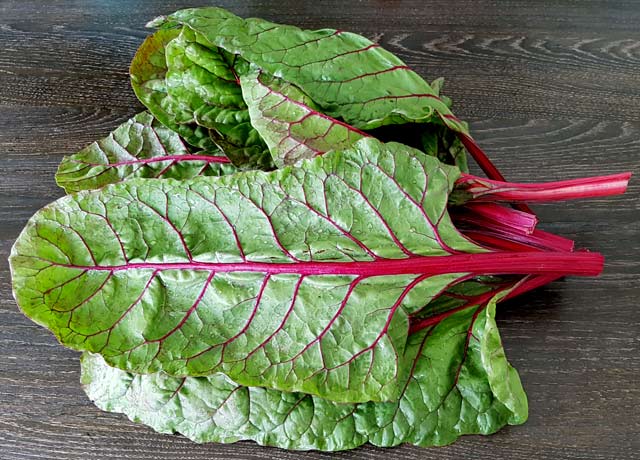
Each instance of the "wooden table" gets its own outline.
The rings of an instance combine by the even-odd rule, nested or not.
[[[331,27],[351,30],[376,39],[429,79],[444,75],[448,82],[444,91],[453,98],[457,115],[472,121],[473,133],[511,180],[547,180],[640,169],[640,6],[634,1],[535,2],[530,0],[510,1],[290,1],[257,0],[244,2],[219,1],[242,16],[257,16],[310,28]],[[608,264],[600,279],[567,279],[500,307],[499,321],[508,357],[519,371],[529,396],[530,418],[526,425],[507,428],[491,437],[470,436],[439,450],[404,447],[384,451],[368,446],[333,458],[400,459],[454,458],[529,459],[640,459],[640,233],[640,203],[637,177],[625,197],[536,206],[545,228],[576,240],[579,245],[603,252]],[[37,209],[62,195],[52,176],[61,157],[102,136],[141,108],[128,84],[128,63],[147,32],[143,25],[154,16],[208,1],[128,1],[40,2],[32,0],[3,0],[0,4],[0,208],[1,260],[5,260],[20,229]],[[53,336],[21,315],[12,299],[7,263],[1,262],[0,281],[0,459],[84,459],[91,458],[168,459],[331,458],[327,453],[290,453],[245,442],[234,445],[197,445],[179,436],[159,435],[120,416],[96,410],[80,389],[78,354],[57,344]]]

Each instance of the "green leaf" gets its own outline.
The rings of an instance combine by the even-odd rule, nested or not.
[[[208,130],[194,123],[188,124],[177,123],[175,115],[171,110],[172,106],[167,90],[165,79],[167,71],[165,46],[178,36],[179,31],[172,29],[162,29],[147,37],[136,53],[130,67],[131,83],[134,92],[138,98],[157,119],[164,125],[176,132],[191,145],[207,150],[215,150],[218,146],[210,139]]]
[[[10,260],[16,299],[27,316],[51,329],[62,343],[75,349],[101,353],[110,365],[138,372],[164,371],[176,375],[204,375],[222,371],[241,384],[312,393],[342,401],[393,400],[398,396],[399,357],[404,353],[410,316],[444,288],[467,276],[471,264],[465,253],[485,252],[456,231],[447,213],[447,198],[460,172],[401,144],[384,144],[367,137],[345,152],[335,152],[273,173],[253,172],[180,181],[132,180],[63,198],[35,214],[15,243]],[[486,261],[472,266],[485,268]]]
[[[309,395],[239,386],[221,374],[205,377],[174,378],[163,374],[137,375],[109,367],[99,355],[84,354],[82,360],[82,381],[85,392],[100,409],[126,414],[131,420],[145,424],[162,433],[180,433],[197,442],[234,442],[240,440],[254,440],[260,444],[290,449],[313,449],[329,451],[351,449],[368,442],[382,447],[408,443],[423,446],[445,445],[454,441],[462,434],[491,434],[505,425],[523,423],[527,418],[526,399],[516,372],[506,362],[494,322],[495,302],[487,308],[482,305],[455,313],[433,327],[410,336],[406,355],[407,383],[399,401],[394,403],[339,404]],[[504,391],[503,369],[508,369],[509,392]]]
[[[249,117],[233,67],[247,64],[216,48],[210,51],[193,41],[193,34],[186,29],[181,32],[175,29],[162,29],[146,38],[136,53],[130,67],[132,89],[138,98],[161,123],[176,132],[191,145],[207,150],[221,148],[236,166],[245,169],[273,169],[267,147],[248,121]]]
[[[428,154],[437,157],[442,163],[456,165],[462,172],[468,172],[468,168],[466,151],[462,143],[456,133],[441,125],[434,124],[422,127],[421,132],[421,150]]]
[[[368,436],[369,442],[378,446],[390,446],[407,443],[424,447],[445,445],[455,441],[460,434],[491,434],[507,424],[523,424],[527,417],[526,397],[516,372],[506,360],[495,325],[495,297],[487,307],[483,305],[465,309],[450,316],[422,335],[422,351],[411,372],[411,376],[398,403],[370,403],[361,405],[362,410],[355,412],[359,422],[358,430]],[[499,373],[504,369],[509,369],[509,391],[504,391],[505,384],[499,380],[506,375]],[[489,349],[496,354],[487,354]]]
[[[199,129],[196,141],[200,141],[201,128],[207,128],[212,141],[222,149],[235,165],[245,169],[273,169],[268,150],[279,167],[326,151],[343,149],[365,134],[362,130],[397,123],[419,126],[419,135],[427,138],[409,145],[422,149],[431,147],[430,142],[439,143],[438,158],[466,169],[465,151],[456,137],[456,132],[467,132],[467,126],[455,118],[448,108],[450,101],[439,96],[443,80],[435,80],[432,88],[395,56],[359,35],[334,30],[308,31],[255,19],[243,20],[219,8],[202,8],[180,11],[153,24],[171,28],[159,31],[171,31],[172,39],[165,40],[166,58],[161,105],[170,120],[160,119],[173,129]],[[148,71],[145,62],[150,54],[145,41],[131,66],[134,87],[149,79],[145,73],[161,74]],[[393,129],[394,134],[384,140],[405,142],[404,129]],[[154,101],[140,98],[154,112]],[[148,41],[160,43],[151,36]]]
[[[89,189],[94,189],[110,184],[133,178],[164,178],[187,179],[201,175],[208,176],[216,176],[235,172],[235,168],[229,164],[229,160],[219,151],[212,152],[200,151],[192,153],[187,149],[179,135],[158,122],[149,112],[143,112],[125,122],[104,138],[91,144],[77,153],[63,158],[56,174],[56,182],[68,193]]]
[[[510,424],[521,424],[526,421],[528,414],[528,402],[517,372],[507,361],[501,342],[498,329],[494,319],[495,313],[495,302],[488,305],[486,315],[485,340],[481,342],[481,355],[482,365],[487,371],[489,383],[496,396],[511,412],[508,422]]]
[[[465,126],[454,117],[447,105],[425,81],[398,58],[378,45],[357,34],[329,29],[310,31],[253,18],[244,20],[223,9],[211,7],[180,10],[164,18],[159,18],[149,25],[166,27],[181,25],[194,31],[199,42],[210,48],[219,47],[238,55],[267,72],[297,86],[331,117],[341,119],[359,129],[371,129],[382,125],[412,122],[443,122],[454,131],[466,132]]]
[[[330,117],[321,112],[313,101],[295,86],[281,79],[266,74],[254,66],[251,70],[240,77],[244,98],[249,108],[252,123],[269,147],[275,163],[279,167],[296,163],[299,160],[313,157],[331,150],[341,150],[347,148],[367,134],[345,123]]]
[[[236,165],[251,169],[272,169],[269,152],[263,140],[251,124],[247,107],[243,99],[239,76],[245,72],[248,64],[245,60],[216,47],[209,48],[198,43],[194,32],[187,28],[183,28],[178,36],[167,44],[165,49],[167,66],[166,83],[168,96],[165,102],[177,122],[181,124],[193,123],[209,129],[209,133],[215,143],[220,146]]]
[[[241,440],[253,440],[261,444],[293,449],[345,450],[357,447],[367,441],[364,436],[356,432],[356,422],[352,414],[355,407],[351,404],[337,404],[323,399],[300,393],[288,393],[256,387],[240,387],[221,373],[206,377],[177,378],[161,373],[142,375],[130,373],[108,366],[100,356],[85,353],[82,357],[82,373],[81,380],[84,390],[100,409],[112,412],[124,413],[133,421],[145,424],[162,433],[180,433],[197,442],[231,443]]]

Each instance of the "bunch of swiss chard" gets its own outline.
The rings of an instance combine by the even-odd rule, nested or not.
[[[82,351],[82,382],[89,397],[102,409],[122,413],[161,432],[179,432],[196,441],[234,442],[242,439],[290,449],[341,450],[369,443],[384,447],[407,443],[424,446],[449,444],[462,434],[495,432],[506,424],[522,424],[527,418],[527,401],[517,374],[505,359],[494,317],[496,303],[568,275],[597,276],[604,262],[600,254],[575,249],[571,240],[536,229],[537,220],[525,203],[619,194],[625,190],[629,174],[538,184],[508,184],[471,137],[466,124],[455,117],[437,79],[431,86],[394,55],[359,35],[330,29],[309,31],[256,19],[244,20],[218,8],[185,9],[151,23],[160,29],[144,41],[131,65],[132,89],[147,108],[106,137],[62,161],[55,180],[70,194],[35,213],[15,243],[10,259],[16,302],[28,317],[51,330],[63,345]],[[468,175],[466,152],[477,161],[489,178]]]

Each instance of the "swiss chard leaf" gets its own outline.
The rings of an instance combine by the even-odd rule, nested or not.
[[[454,314],[438,324],[413,335],[409,340],[405,356],[409,376],[399,401],[391,403],[338,404],[315,396],[237,385],[222,374],[205,377],[175,378],[162,373],[139,375],[109,367],[99,355],[84,354],[82,360],[82,382],[87,395],[103,410],[125,413],[131,420],[145,424],[162,433],[180,433],[197,442],[234,442],[240,440],[253,440],[261,444],[291,449],[313,449],[330,451],[354,448],[368,441],[379,446],[392,446],[407,443],[423,446],[444,445],[452,442],[461,435],[474,433],[491,434],[506,424],[521,424],[527,419],[526,398],[516,372],[506,361],[494,320],[494,303],[487,306],[479,305]]]
[[[344,152],[334,152],[273,173],[255,171],[219,177],[203,177],[182,181],[133,180],[65,197],[42,209],[29,222],[14,245],[10,259],[15,297],[27,316],[51,329],[61,342],[75,349],[99,352],[115,367],[144,373],[162,370],[175,375],[204,375],[222,371],[241,384],[317,394],[338,401],[397,400],[400,363],[408,335],[408,318],[444,289],[473,275],[558,273],[592,274],[601,271],[602,259],[597,255],[542,252],[489,253],[456,231],[447,212],[448,198],[460,171],[400,144],[384,144],[366,137]]]
[[[252,124],[268,145],[276,165],[280,167],[293,164],[299,160],[313,157],[331,150],[341,150],[350,146],[367,134],[347,124],[322,113],[313,101],[294,85],[283,80],[269,75],[254,66],[250,71],[240,77],[244,98],[248,106]]]
[[[210,152],[202,151],[190,152],[178,134],[162,125],[149,112],[142,112],[121,125],[106,137],[93,143],[75,154],[63,158],[56,174],[56,182],[68,193],[89,189],[94,189],[110,184],[133,178],[164,178],[187,179],[201,175],[214,176],[233,173],[237,170],[230,164],[228,158],[218,151]]]
[[[220,147],[236,166],[246,169],[269,169],[273,167],[267,147],[249,122],[249,116],[243,100],[235,67],[247,66],[246,62],[217,48],[207,49],[195,42],[193,33],[188,30],[162,29],[148,37],[139,48],[131,64],[131,84],[138,98],[161,123],[175,131],[193,146],[211,150]]]
[[[425,447],[449,444],[461,434],[491,434],[507,424],[520,424],[526,422],[528,411],[527,399],[517,373],[506,360],[495,321],[495,298],[487,305],[483,304],[457,312],[433,327],[414,335],[420,342],[421,351],[410,372],[410,377],[398,403],[374,403],[360,404],[358,413],[359,431],[367,435],[369,442],[378,446],[391,446],[408,443]]]
[[[191,145],[207,150],[215,150],[217,147],[211,139],[208,130],[194,123],[186,124],[177,122],[175,114],[171,110],[173,106],[167,92],[166,77],[167,71],[165,47],[178,36],[179,31],[172,29],[164,29],[158,31],[146,38],[138,50],[130,66],[131,84],[136,96],[161,123],[176,132]]]
[[[180,35],[166,45],[167,67],[166,82],[168,95],[167,102],[178,123],[195,123],[208,129],[212,138],[224,151],[235,164],[253,169],[272,169],[271,157],[266,145],[251,123],[247,107],[243,99],[239,76],[245,72],[248,64],[244,59],[216,47],[208,48],[198,43],[194,32],[188,28],[183,28]]]
[[[347,148],[362,137],[373,136],[385,141],[398,141],[416,148],[439,159],[442,163],[455,165],[464,172],[468,171],[465,149],[455,132],[440,124],[424,124],[412,123],[401,125],[387,125],[367,133],[323,113],[311,99],[296,86],[281,79],[267,74],[253,65],[250,71],[242,74],[240,78],[244,99],[248,106],[252,124],[266,142],[278,167],[293,164],[301,159],[305,159],[334,150],[341,150]]]
[[[446,145],[438,147],[438,158],[467,170],[465,152],[457,139],[457,133],[466,136],[467,127],[450,112],[450,100],[439,95],[443,80],[435,80],[431,87],[394,55],[359,35],[329,29],[309,31],[256,19],[244,20],[220,8],[201,8],[180,11],[167,18],[158,18],[156,25],[168,26],[146,40],[131,65],[132,83],[142,102],[168,126],[181,132],[188,142],[202,143],[203,128],[207,128],[212,141],[224,150],[234,164],[245,169],[272,169],[264,138],[278,166],[334,149],[342,149],[364,134],[361,129],[367,130],[389,124],[410,124],[422,139],[411,146],[433,153],[433,142]],[[167,59],[163,71],[145,62],[154,54]],[[384,140],[405,142],[404,128],[394,130],[394,136]],[[249,63],[262,76],[246,75]],[[294,119],[286,108],[302,116]],[[166,77],[164,82],[158,82],[158,75]],[[245,102],[250,106],[250,121]]]
[[[11,261],[16,299],[27,315],[50,328],[66,346],[101,353],[111,365],[138,372],[166,371],[177,375],[203,375],[222,370],[239,383],[317,394],[344,401],[391,400],[397,398],[398,356],[402,355],[407,338],[408,316],[448,285],[467,275],[466,263],[456,268],[447,261],[434,270],[431,256],[484,251],[456,231],[447,215],[447,197],[459,172],[399,144],[381,144],[373,139],[363,139],[351,150],[320,157],[299,167],[271,173],[253,172],[215,178],[205,177],[184,181],[126,181],[94,192],[65,197],[40,211],[29,223],[14,246]]]
[[[159,18],[149,25],[168,27],[181,25],[194,31],[198,41],[210,48],[219,47],[238,55],[269,73],[296,85],[322,108],[331,117],[340,119],[360,129],[371,129],[382,125],[412,122],[442,122],[455,131],[466,132],[465,126],[454,117],[447,105],[425,81],[398,58],[375,43],[357,34],[329,29],[310,31],[287,25],[280,25],[256,18],[244,20],[223,9],[211,7],[180,10],[166,17]]]

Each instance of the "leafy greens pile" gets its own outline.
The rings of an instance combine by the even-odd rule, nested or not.
[[[82,351],[82,383],[89,397],[102,409],[122,413],[161,432],[179,432],[196,441],[234,442],[242,439],[289,449],[342,450],[369,443],[384,447],[407,443],[423,446],[444,445],[467,433],[491,434],[505,425],[525,422],[528,403],[516,372],[506,360],[494,318],[495,304],[566,275],[597,276],[604,264],[600,254],[574,250],[573,241],[536,229],[537,220],[525,203],[624,193],[629,174],[538,184],[506,183],[440,94],[441,79],[429,85],[394,55],[359,35],[333,30],[308,31],[255,19],[244,20],[218,8],[185,9],[151,23],[160,29],[144,41],[130,66],[133,90],[149,111],[138,114],[104,138],[62,161],[55,179],[69,194],[35,213],[17,240],[10,258],[15,298],[27,317],[50,329],[63,345]],[[467,174],[467,150],[489,178]]]

